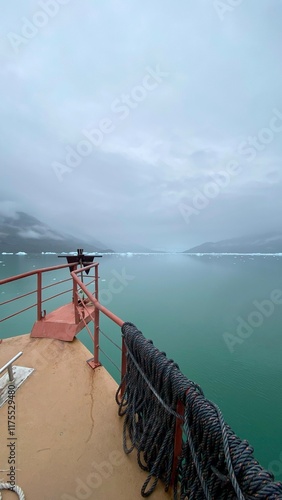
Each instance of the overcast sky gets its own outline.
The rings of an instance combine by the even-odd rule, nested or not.
[[[281,228],[282,200],[282,73],[281,64],[282,42],[282,0],[142,0],[40,0],[15,0],[8,2],[2,0],[0,36],[1,184],[0,212],[13,214],[18,209],[35,216],[55,229],[89,238],[93,236],[113,248],[132,242],[155,249],[184,250],[205,241],[222,239]]]

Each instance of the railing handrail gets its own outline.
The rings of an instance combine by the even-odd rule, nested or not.
[[[13,363],[24,353],[21,351],[11,359],[1,368],[0,369],[0,375],[6,370],[8,371],[8,375],[10,382],[12,382],[14,381],[13,368]]]
[[[37,276],[37,288],[31,293],[37,293],[37,302],[2,319],[1,322],[11,318],[19,314],[32,307],[37,307],[37,322],[46,316],[46,310],[42,311],[42,304],[45,302],[65,293],[72,291],[70,290],[64,291],[43,300],[42,295],[42,291],[46,288],[42,284],[43,273],[47,273],[50,271],[55,271],[66,268],[73,269],[70,274],[73,285],[72,289],[73,293],[72,299],[74,310],[75,325],[85,320],[81,313],[81,306],[86,307],[83,300],[81,300],[78,294],[78,289],[80,289],[94,307],[94,314],[89,315],[94,324],[94,336],[92,336],[87,326],[87,322],[85,322],[85,326],[94,342],[94,359],[93,357],[94,366],[99,366],[99,313],[102,313],[121,328],[124,323],[123,320],[108,309],[99,302],[98,289],[98,278],[99,280],[98,270],[99,262],[93,262],[82,267],[78,267],[80,262],[74,262],[61,265],[37,269],[7,278],[0,281],[0,284],[5,284],[28,277]],[[95,271],[94,276],[95,288],[93,295],[88,288],[89,284],[84,284],[83,279],[83,274],[93,268]],[[123,373],[125,369],[125,364],[124,347],[123,345],[122,368]],[[63,280],[64,282],[69,280]],[[58,285],[61,283],[55,283]]]
[[[88,290],[84,284],[77,275],[90,269],[98,266],[100,264],[98,262],[94,262],[84,267],[80,267],[70,273],[73,279],[90,300],[95,306],[100,311],[108,317],[120,327],[124,324],[124,321],[100,303]],[[37,269],[17,275],[0,280],[0,285],[2,285],[24,278],[44,273],[69,267],[74,267],[78,265],[78,262],[77,262]]]
[[[82,292],[83,292],[94,307],[94,318],[90,313],[90,317],[94,324],[94,335],[93,337],[85,321],[85,326],[90,336],[94,342],[94,355],[93,359],[88,361],[91,367],[94,368],[100,366],[99,355],[100,348],[99,335],[100,331],[99,322],[99,314],[101,312],[120,327],[123,327],[124,321],[100,303],[98,299],[98,263],[91,263],[91,264],[75,270],[70,273],[73,279],[73,297],[75,317],[80,316],[79,309],[79,305],[84,307],[87,311],[87,306],[83,300],[78,304],[78,291],[77,293],[78,286]],[[95,289],[93,296],[80,278],[84,272],[93,267],[95,267]],[[121,370],[122,380],[126,370],[126,354],[124,342],[122,340],[122,349]],[[121,389],[122,394],[123,393],[124,383]]]
[[[108,317],[119,326],[121,327],[124,323],[124,321],[100,303],[88,290],[84,284],[79,278],[76,274],[83,272],[88,269],[95,266],[96,265],[98,265],[98,263],[93,263],[90,265],[85,267],[79,268],[75,271],[73,271],[70,273],[73,278],[73,279],[88,298],[94,305],[95,307],[96,308]]]
[[[42,277],[43,273],[49,273],[47,272],[57,271],[61,269],[70,268],[72,269],[77,267],[79,263],[74,261],[73,263],[61,264],[56,266],[52,266],[36,269],[13,276],[0,280],[0,285],[6,284],[29,277],[35,276],[37,279],[37,284],[36,289],[30,292],[19,297],[15,297],[8,302],[12,303],[28,295],[37,294],[37,299],[36,303],[29,306],[5,317],[0,320],[2,322],[7,320],[33,307],[37,307],[37,320],[40,320],[44,315],[42,312],[42,305],[46,300],[50,300],[66,292],[66,291],[60,293],[52,296],[47,299],[42,300],[42,293],[45,289],[50,287],[51,285],[44,287],[42,285]],[[59,282],[52,284],[52,286],[59,285],[61,284],[60,280]],[[1,306],[5,305],[6,301],[0,303],[0,307]],[[73,281],[72,277],[68,278]],[[61,280],[65,282],[69,280]]]
[[[41,273],[43,273],[64,268],[70,267],[74,267],[80,263],[78,262],[73,262],[75,263],[70,263],[61,265],[43,268],[36,269],[32,271],[27,272],[0,280],[0,285],[1,285],[18,280],[24,278],[28,277]]]

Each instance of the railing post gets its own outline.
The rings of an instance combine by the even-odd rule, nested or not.
[[[87,361],[90,367],[94,369],[100,366],[101,366],[101,364],[99,360],[99,335],[100,331],[99,324],[99,316],[100,312],[98,308],[94,305],[94,337],[93,335],[94,343],[94,357],[88,360]]]
[[[98,262],[95,267],[94,288],[94,318],[92,317],[94,321],[94,333],[93,337],[94,341],[94,349],[93,358],[87,361],[87,362],[91,368],[95,369],[97,367],[101,366],[101,364],[99,360],[99,338],[100,328],[99,324],[100,316],[100,311],[96,305],[95,301],[97,300],[98,301]]]
[[[100,366],[99,357],[99,313],[100,313],[98,308],[94,306],[95,307],[94,312],[94,364],[98,366],[99,364]],[[99,279],[98,272],[98,263],[95,267],[95,297],[97,301],[99,300],[98,293],[98,277]]]
[[[75,279],[73,277],[73,299],[74,309],[75,323],[78,324],[80,319],[77,307],[78,309],[78,300],[77,287],[77,283]],[[75,266],[73,270],[76,270],[77,266]]]
[[[96,299],[99,300],[98,295],[98,285],[99,287],[98,282],[99,284],[98,262],[97,265],[95,267],[95,279],[94,290],[94,294]]]
[[[37,276],[37,321],[40,321],[42,318],[42,275],[41,271],[38,271]]]
[[[179,418],[176,418],[174,438],[174,452],[172,469],[171,480],[171,486],[173,487],[176,479],[177,469],[179,457],[180,457],[182,449],[182,432],[183,420]],[[185,408],[183,403],[179,400],[177,404],[176,411],[181,417],[183,417]]]
[[[100,365],[99,358],[99,310],[96,306],[94,312],[94,363],[97,367],[98,366]]]

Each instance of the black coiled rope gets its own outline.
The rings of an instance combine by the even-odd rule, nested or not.
[[[166,492],[171,484],[174,454],[174,438],[176,419],[183,420],[182,449],[179,459],[173,487],[175,499],[206,500],[273,500],[282,499],[282,483],[273,482],[273,475],[261,467],[253,456],[253,450],[246,441],[240,440],[225,422],[218,407],[206,399],[200,387],[182,374],[177,364],[170,360],[161,352],[131,323],[125,323],[122,328],[122,333],[127,350],[127,367],[126,374],[117,391],[116,399],[119,406],[119,415],[124,417],[123,440],[124,451],[128,454],[136,448],[138,465],[149,474],[141,490],[142,497],[147,497],[153,492],[159,479],[164,482]],[[177,413],[177,404],[179,400],[183,403],[185,409],[183,417]],[[124,387],[123,397],[119,401],[120,387]]]

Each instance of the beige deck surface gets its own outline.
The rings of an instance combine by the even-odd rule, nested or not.
[[[72,343],[49,339],[34,339],[27,335],[4,340],[0,345],[0,367],[20,351],[24,351],[22,357],[16,361],[16,365],[35,368],[35,372],[26,380],[16,393],[16,482],[24,491],[26,500],[104,500],[113,499],[132,500],[142,498],[140,493],[141,487],[146,478],[146,473],[140,470],[137,464],[135,455],[125,456],[122,447],[122,435],[123,419],[117,416],[117,406],[114,399],[117,386],[115,382],[103,367],[93,370],[85,362],[92,354],[76,338]],[[7,481],[8,458],[7,403],[0,410],[0,479]],[[153,500],[173,498],[164,492],[163,485],[159,484],[155,492],[150,498]],[[18,499],[15,493],[3,491],[3,500]]]

